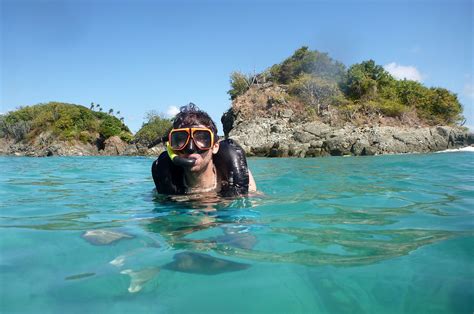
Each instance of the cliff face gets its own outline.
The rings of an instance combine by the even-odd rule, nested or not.
[[[326,121],[302,121],[299,117],[295,118],[295,113],[290,109],[283,109],[273,116],[247,118],[243,116],[237,109],[233,108],[223,115],[222,120],[226,136],[235,140],[240,144],[249,156],[289,157],[303,157],[355,155],[371,155],[401,153],[430,152],[462,147],[474,144],[474,134],[466,132],[465,128],[448,126],[394,126],[370,124],[363,126],[358,126],[348,123],[336,126]]]
[[[267,118],[258,120],[236,123],[229,133],[229,137],[239,142],[249,156],[289,157],[287,156],[304,157],[354,155],[371,155],[397,153],[430,152],[467,146],[474,143],[474,136],[459,128],[445,126],[416,128],[412,127],[371,126],[363,127],[356,127],[348,125],[342,128],[335,128],[323,123],[314,122],[297,125],[293,125],[284,118]]]

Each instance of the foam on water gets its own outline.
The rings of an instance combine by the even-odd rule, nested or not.
[[[436,153],[443,153],[460,152],[474,152],[474,146],[468,146],[466,147],[465,147],[457,149],[449,149],[442,151]]]
[[[474,163],[471,152],[344,158],[288,159],[250,159],[250,165],[262,194],[237,199],[197,198],[170,198],[154,195],[150,171],[151,159],[134,157],[20,158],[0,157],[0,224],[2,235],[0,242],[0,311],[6,312],[40,313],[86,312],[117,313],[181,312],[276,313],[473,313],[474,277],[472,248],[474,243]]]

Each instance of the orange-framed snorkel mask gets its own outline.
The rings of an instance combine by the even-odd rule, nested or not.
[[[196,159],[178,156],[177,152],[189,153],[197,153],[201,154],[213,147],[215,142],[214,133],[211,129],[203,127],[190,127],[188,128],[182,128],[172,129],[168,135],[167,150],[170,159],[177,165],[185,167],[192,167],[195,163]]]
[[[185,149],[190,141],[200,150],[204,151],[212,148],[214,144],[214,133],[209,128],[197,127],[191,127],[189,128],[184,128],[172,129],[169,134],[168,141],[171,147],[175,151],[181,151]]]

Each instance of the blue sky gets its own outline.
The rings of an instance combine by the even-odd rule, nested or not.
[[[229,88],[229,76],[232,71],[259,72],[291,55],[293,51],[303,45],[324,52],[348,66],[371,58],[397,75],[420,80],[426,85],[445,87],[457,94],[463,106],[468,125],[474,130],[473,2],[457,0],[430,1],[200,1],[64,0],[60,1],[1,0],[0,112],[4,113],[17,107],[51,101],[57,101],[88,105],[92,102],[101,104],[105,109],[119,110],[132,131],[137,131],[143,123],[146,112],[153,110],[165,113],[172,108],[194,102],[209,113],[217,122],[231,103],[226,92]]]

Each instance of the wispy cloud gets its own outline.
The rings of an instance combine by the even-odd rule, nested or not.
[[[384,69],[397,79],[405,79],[417,81],[421,82],[423,77],[419,70],[415,67],[413,66],[408,66],[400,65],[394,62],[384,65]]]
[[[418,45],[416,45],[410,48],[410,52],[414,54],[417,54],[421,52],[421,47]]]
[[[465,96],[471,99],[474,99],[474,83],[472,82],[468,83],[467,82],[464,86],[464,90],[463,91]]]
[[[173,117],[179,113],[180,111],[178,107],[176,106],[169,106],[166,112],[166,115],[169,117]]]

